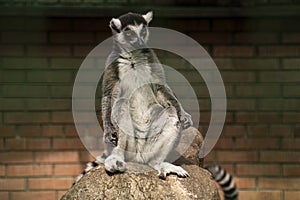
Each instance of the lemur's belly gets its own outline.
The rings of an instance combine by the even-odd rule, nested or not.
[[[149,67],[146,63],[145,65],[137,65],[134,69],[130,66],[124,65],[122,69],[123,70],[119,70],[120,78],[121,78],[120,83],[121,93],[120,98],[125,99],[125,101],[128,101],[128,109],[129,115],[133,123],[134,123],[138,126],[142,126],[151,123],[151,118],[154,116],[153,109],[155,110],[157,106],[160,106],[157,101],[152,86],[153,82],[153,78]]]
[[[137,125],[147,124],[151,122],[151,118],[154,116],[153,110],[156,106],[154,105],[158,104],[156,100],[155,96],[150,85],[145,85],[142,87],[137,89],[132,95],[129,100],[129,110],[131,118]]]

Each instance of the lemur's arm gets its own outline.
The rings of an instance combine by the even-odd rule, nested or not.
[[[115,71],[112,66],[108,66],[105,70],[103,78],[103,87],[102,108],[102,115],[104,131],[104,139],[105,143],[111,143],[115,145],[116,146],[117,145],[118,137],[117,129],[113,124],[111,120],[112,105],[113,97],[113,91],[118,81],[118,77],[116,72]]]
[[[170,106],[171,105],[175,107],[177,112],[178,117],[182,125],[183,129],[185,129],[193,125],[193,123],[190,115],[185,111],[184,110],[182,106],[178,100],[175,95],[169,87],[168,85],[157,85],[157,99],[160,104],[164,107],[166,108]]]

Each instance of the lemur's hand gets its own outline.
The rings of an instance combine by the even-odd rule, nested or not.
[[[191,115],[184,111],[183,111],[180,118],[180,121],[183,129],[185,129],[193,125],[193,121],[192,120]]]

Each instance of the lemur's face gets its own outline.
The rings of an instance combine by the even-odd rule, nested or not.
[[[144,15],[129,13],[121,16],[117,19],[113,18],[110,22],[110,26],[115,37],[115,40],[126,50],[132,50],[132,49],[144,47],[148,40],[149,36],[148,25],[149,23],[152,19],[153,14],[151,11]]]

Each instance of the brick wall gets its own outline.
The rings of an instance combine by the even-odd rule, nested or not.
[[[297,199],[300,194],[300,153],[299,149],[300,143],[300,90],[299,86],[300,74],[300,34],[299,17],[282,18],[275,17],[271,18],[197,18],[192,19],[180,18],[154,18],[152,25],[174,29],[189,35],[205,47],[214,59],[221,72],[225,85],[228,98],[228,109],[225,126],[220,139],[213,151],[206,157],[206,162],[215,162],[221,164],[236,177],[242,200],[264,199],[285,200]],[[84,18],[15,17],[6,17],[0,18],[0,84],[0,200],[29,199],[58,199],[70,186],[74,178],[83,168],[85,163],[93,159],[80,142],[74,126],[71,110],[71,95],[75,75],[83,59],[91,49],[110,35],[110,31],[107,25],[110,18]],[[193,83],[201,105],[201,130],[205,134],[210,116],[209,100],[205,84],[199,80]]]

